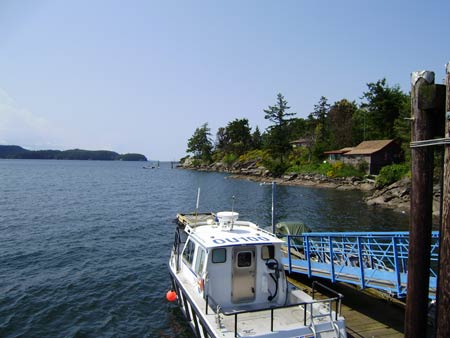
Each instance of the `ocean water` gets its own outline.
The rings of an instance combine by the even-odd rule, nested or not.
[[[178,308],[165,300],[165,293],[171,287],[167,265],[173,239],[174,221],[177,212],[193,212],[196,206],[197,188],[201,189],[199,211],[217,211],[234,209],[240,213],[240,218],[253,221],[268,228],[271,223],[272,185],[263,185],[245,180],[229,179],[226,174],[198,172],[171,168],[170,163],[162,163],[159,169],[143,169],[143,162],[125,162],[27,160],[0,160],[0,337],[193,337]],[[362,200],[363,193],[300,187],[276,186],[276,221],[302,221],[315,231],[366,231],[407,230],[408,216],[386,210],[366,206]]]

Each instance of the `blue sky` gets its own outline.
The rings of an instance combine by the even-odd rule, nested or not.
[[[30,149],[69,149],[73,148],[114,150],[120,153],[139,152],[154,160],[176,160],[185,155],[187,141],[197,128],[207,121],[214,137],[218,128],[237,118],[248,118],[251,127],[263,130],[268,126],[263,110],[274,103],[278,92],[283,94],[297,117],[306,117],[322,95],[331,103],[344,98],[358,101],[369,83],[385,77],[390,85],[399,85],[404,92],[410,91],[410,72],[418,70],[436,71],[436,82],[441,84],[445,74],[445,65],[450,59],[449,32],[450,1],[279,1],[236,1],[68,0],[64,1],[0,0],[0,144],[18,144]]]

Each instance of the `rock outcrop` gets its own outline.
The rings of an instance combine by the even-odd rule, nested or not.
[[[375,189],[372,195],[365,198],[366,203],[370,205],[377,205],[391,208],[401,212],[409,212],[410,208],[411,178],[404,178],[381,189]],[[433,191],[433,216],[438,217],[440,209],[440,186],[434,186]]]

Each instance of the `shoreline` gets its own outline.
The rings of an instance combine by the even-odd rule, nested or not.
[[[299,178],[298,176],[286,175],[281,178],[266,177],[251,175],[231,173],[229,178],[236,179],[243,179],[261,183],[270,184],[274,182],[278,185],[311,187],[333,189],[345,191],[354,190],[359,190],[365,192],[369,192],[375,189],[374,183],[366,180],[357,180],[347,179],[343,180],[329,179],[321,177],[320,178],[316,177],[312,179]],[[321,175],[310,175],[313,176],[323,176]]]
[[[375,184],[375,180],[371,179],[354,177],[328,177],[324,175],[316,174],[298,174],[296,173],[286,174],[279,178],[271,177],[266,170],[259,168],[238,168],[230,169],[217,165],[200,168],[195,168],[188,166],[179,166],[179,168],[199,171],[216,172],[226,173],[231,174],[226,178],[247,180],[264,184],[270,184],[274,181],[277,185],[298,186],[325,189],[334,189],[342,191],[349,191],[358,190],[364,193],[363,200],[368,206],[387,208],[403,214],[410,214],[410,199],[411,181],[407,178],[403,179],[383,188],[376,188]],[[439,194],[435,193],[433,201],[433,215],[437,220],[439,216]]]

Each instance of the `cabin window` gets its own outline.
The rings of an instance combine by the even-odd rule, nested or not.
[[[195,248],[195,243],[191,241],[188,241],[184,249],[183,254],[183,259],[187,265],[191,266],[193,261]]]
[[[197,252],[197,257],[195,263],[195,268],[194,270],[197,275],[200,275],[203,271],[204,264],[206,253],[204,249],[203,248],[199,248]]]
[[[252,264],[252,253],[247,251],[245,252],[239,252],[237,258],[237,263],[238,267],[250,267]]]
[[[275,257],[274,252],[275,254],[274,246],[272,245],[263,245],[261,249],[261,256],[263,260],[273,259]]]
[[[212,249],[212,262],[215,263],[222,263],[226,262],[226,250],[227,249],[223,248]]]

